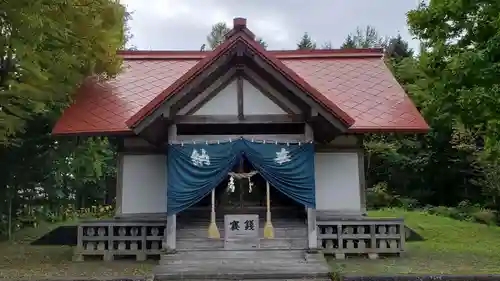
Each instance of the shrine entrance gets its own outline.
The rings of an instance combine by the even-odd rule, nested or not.
[[[265,210],[266,206],[266,180],[260,174],[256,172],[252,165],[248,160],[243,158],[238,164],[234,166],[231,173],[233,176],[229,175],[226,179],[219,184],[215,190],[215,202],[217,213],[220,214],[235,212],[240,213],[244,213],[245,211],[254,212],[260,209]],[[271,209],[290,209],[305,210],[303,206],[299,204],[275,188],[271,184],[270,189]],[[211,194],[209,194],[193,207],[210,208],[211,204]],[[251,176],[248,178],[239,178],[238,175]]]

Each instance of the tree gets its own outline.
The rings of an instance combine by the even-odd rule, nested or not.
[[[500,113],[498,109],[500,105],[500,84],[498,80],[500,73],[500,43],[498,14],[500,2],[492,0],[482,0],[473,2],[461,1],[430,1],[429,4],[421,3],[418,8],[408,13],[408,21],[411,33],[421,40],[423,48],[421,49],[418,66],[420,74],[411,87],[412,91],[418,95],[425,93],[425,101],[422,105],[422,111],[433,128],[433,132],[441,134],[440,138],[434,137],[432,144],[446,153],[438,154],[442,160],[441,164],[446,164],[449,176],[442,179],[441,185],[454,186],[454,194],[465,194],[485,188],[487,193],[497,189],[496,185],[487,189],[496,175],[491,173],[492,169],[500,169],[497,162],[492,160],[498,158],[498,149],[500,142]],[[477,156],[469,151],[458,150],[456,145],[450,141],[444,142],[463,130],[474,136],[474,151],[479,150],[491,156],[481,156],[482,169],[477,169],[474,164]],[[446,189],[439,193],[444,197],[449,195]],[[480,189],[473,185],[478,182],[483,183]],[[462,182],[457,186],[455,178],[459,178]],[[474,200],[482,200],[477,195]],[[492,161],[485,163],[485,158]]]
[[[125,31],[124,33],[125,37],[124,39],[125,43],[124,46],[129,43],[132,39],[134,37],[129,24],[130,20],[132,20],[132,12],[130,12],[126,11],[124,14],[125,19],[124,20],[124,27]],[[128,50],[137,50],[137,46],[136,46],[132,44],[125,48]]]
[[[426,76],[427,81],[431,82],[428,90],[433,93],[433,100],[441,106],[434,108],[436,114],[444,115],[450,122],[457,121],[465,125],[467,129],[482,132],[495,141],[500,139],[500,113],[498,109],[500,105],[500,84],[497,79],[500,75],[500,37],[497,32],[500,28],[500,23],[497,18],[500,7],[500,2],[492,0],[483,0],[474,2],[461,1],[457,2],[447,1],[440,3],[432,1],[428,4],[422,3],[418,8],[408,14],[408,20],[411,32],[420,38],[423,44],[421,67]],[[441,111],[446,108],[446,112]]]
[[[300,50],[312,50],[316,49],[316,43],[312,41],[312,39],[306,31],[302,37],[298,44],[297,45],[297,49]]]
[[[341,46],[340,48],[343,49],[352,49],[357,48],[356,43],[354,40],[352,35],[350,33],[346,38],[344,42]]]
[[[500,167],[500,144],[499,127],[500,114],[497,109],[500,105],[500,84],[498,80],[500,73],[500,38],[498,34],[500,27],[497,17],[500,3],[486,0],[472,2],[462,1],[431,1],[427,4],[423,3],[416,9],[407,13],[410,30],[423,44],[418,56],[414,58],[406,43],[398,37],[391,39],[386,49],[389,64],[396,77],[418,106],[431,127],[430,133],[426,135],[384,136],[371,136],[366,139],[365,145],[370,153],[370,168],[368,173],[371,183],[387,182],[390,192],[406,197],[416,198],[423,204],[455,206],[469,202],[500,211],[498,201],[500,194],[498,182]]]
[[[373,26],[368,25],[363,29],[357,26],[356,32],[349,34],[344,42],[341,47],[342,49],[349,48],[384,48],[387,44],[387,38],[382,38]]]
[[[0,69],[0,164],[3,168],[0,172],[0,235],[11,230],[25,214],[36,219],[41,216],[47,219],[61,211],[61,207],[70,203],[75,207],[92,205],[106,193],[108,177],[114,177],[114,151],[106,138],[54,138],[50,133],[55,122],[64,108],[71,102],[72,94],[83,80],[88,78],[107,79],[120,71],[121,61],[116,55],[116,49],[123,49],[127,38],[124,21],[129,18],[123,6],[114,0],[81,1],[77,0],[55,0],[50,3],[40,0],[0,1],[0,14]],[[75,202],[76,198],[83,198],[81,203]],[[8,216],[8,224],[3,220]]]
[[[264,49],[267,49],[268,45],[263,39],[264,38],[257,37],[256,40]]]
[[[333,49],[332,44],[329,40],[328,42],[326,42],[321,46],[321,50],[322,49],[330,50]]]
[[[26,122],[32,115],[48,110],[46,104],[52,101],[69,99],[68,93],[73,92],[86,76],[98,74],[114,75],[118,72],[121,64],[120,60],[114,53],[124,45],[124,8],[118,2],[111,0],[101,0],[91,1],[84,5],[79,1],[56,0],[49,4],[41,0],[20,0],[18,1],[1,1],[0,11],[6,11],[0,15],[1,28],[0,33],[0,89],[1,93],[0,98],[0,144],[8,143],[11,137],[23,130]]]
[[[215,50],[214,49],[225,41],[225,35],[231,30],[227,25],[225,22],[220,22],[213,25],[210,33],[207,37],[208,46],[209,46],[211,50]]]
[[[231,31],[231,30],[227,25],[225,22],[220,22],[213,25],[210,33],[207,37],[206,39],[208,44],[208,46],[211,50],[215,50],[214,49],[225,41],[225,37],[227,33]],[[262,37],[257,37],[256,40],[264,49],[267,49],[267,44]],[[205,44],[203,44],[200,49],[201,51],[205,50]]]
[[[412,49],[410,48],[409,47],[408,42],[403,39],[402,38],[400,34],[397,35],[397,36],[390,39],[389,40],[387,44],[385,52],[388,56],[399,60],[403,58],[410,57],[412,57],[414,53]]]

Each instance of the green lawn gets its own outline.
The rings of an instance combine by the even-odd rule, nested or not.
[[[370,212],[370,216],[395,217],[405,217],[405,224],[424,237],[427,241],[406,243],[407,251],[406,256],[376,260],[354,258],[342,261],[329,260],[334,272],[346,275],[370,275],[405,274],[485,274],[500,273],[500,228],[473,223],[459,221],[444,217],[427,214],[423,212],[407,212],[399,210],[383,210],[381,211]]]
[[[500,228],[465,222],[419,212],[406,212],[399,210],[385,210],[370,213],[371,216],[394,217],[404,217],[407,225],[424,237],[427,241],[406,243],[407,253],[404,257],[375,260],[355,258],[342,261],[330,260],[333,271],[340,274],[351,275],[377,275],[419,273],[472,274],[500,273]],[[27,229],[17,233],[14,242],[0,242],[0,279],[27,279],[55,277],[78,277],[144,276],[149,274],[155,262],[140,263],[119,261],[115,262],[91,262],[75,263],[71,262],[72,252],[72,247],[29,246],[30,242],[58,225],[43,225],[35,229]]]
[[[145,276],[151,273],[151,269],[156,263],[153,261],[142,263],[137,263],[130,261],[105,262],[99,261],[93,261],[80,263],[72,262],[72,247],[64,246],[32,246],[28,244],[59,225],[42,225],[35,229],[26,229],[17,233],[13,242],[0,242],[0,280],[4,279],[8,280],[23,279],[38,279],[53,277],[112,277],[135,276]]]

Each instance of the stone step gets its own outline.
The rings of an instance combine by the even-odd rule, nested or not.
[[[274,259],[279,258],[292,258],[304,260],[306,254],[304,250],[229,250],[219,249],[221,250],[199,251],[185,251],[179,250],[177,253],[169,255],[162,255],[162,260],[163,258],[172,259],[172,258],[179,259],[199,259],[203,260],[210,259],[242,258],[247,259],[259,259],[270,258]]]
[[[217,239],[207,238],[179,238],[178,236],[176,243],[176,248],[179,250],[185,250],[220,249],[224,249],[224,238]],[[308,241],[306,236],[302,238],[288,238],[260,239],[259,246],[260,249],[306,249],[308,246]]]
[[[329,277],[329,269],[325,262],[325,265],[316,264],[288,262],[284,261],[281,263],[241,263],[237,265],[229,263],[227,264],[193,264],[191,265],[181,264],[159,265],[153,269],[155,280],[243,280],[247,279],[276,280],[310,280],[319,279],[323,280]]]
[[[310,278],[304,279],[304,277],[298,277],[296,278],[289,278],[285,279],[281,278],[261,279],[248,279],[250,278],[236,279],[237,280],[242,280],[263,281],[296,281],[294,280],[301,281],[306,281],[304,280],[311,281],[330,281],[333,279],[329,278]],[[216,279],[205,279],[207,278],[199,279],[188,279],[191,280],[195,280],[212,281],[229,280],[233,281],[236,280],[232,277],[227,278],[223,276],[221,276]],[[168,279],[164,279],[160,276],[157,277],[152,280],[166,280]],[[174,278],[168,277],[170,278],[167,280],[177,280]],[[187,279],[176,279],[179,280],[183,280],[185,281]]]
[[[307,236],[306,237],[300,238],[285,238],[265,239],[261,239],[260,242],[260,249],[305,249],[308,247],[308,243]]]
[[[244,280],[248,279],[257,280],[328,280],[329,274],[329,268],[323,256],[317,253],[315,254],[307,253],[303,250],[260,250],[229,250],[207,251],[180,251],[172,255],[163,255],[159,265],[152,270],[156,280]]]
[[[273,225],[282,226],[289,226],[304,225],[308,224],[306,219],[292,219],[274,218],[272,219],[272,223]],[[185,226],[194,225],[202,225],[210,223],[210,218],[191,218],[193,219],[188,219],[180,220],[182,219],[177,219],[177,225],[187,225]],[[217,218],[215,223],[221,224],[225,223],[223,218]],[[264,224],[265,222],[265,218],[260,218],[259,220],[259,224]]]
[[[273,216],[272,220],[273,226],[274,224],[283,225],[290,225],[307,224],[307,219],[297,218],[274,218]],[[181,225],[186,224],[186,225],[195,224],[205,224],[210,222],[211,221],[210,217],[196,217],[198,218],[193,218],[179,219],[178,217],[176,221],[177,225]],[[224,223],[224,218],[216,218],[216,223]],[[259,219],[259,223],[264,224],[265,222],[265,217],[260,217]]]
[[[176,246],[177,249],[181,250],[206,249],[223,249],[224,247],[224,239],[199,238],[183,238],[177,237]]]
[[[184,230],[193,230],[197,229],[202,230],[208,229],[210,222],[199,222],[201,223],[191,224],[178,224],[177,227],[177,232]],[[307,225],[305,224],[288,224],[272,223],[274,229],[284,229],[288,230],[295,229],[307,229]],[[224,228],[224,222],[216,222],[216,226],[221,230],[225,229]],[[260,229],[264,229],[265,223],[260,223],[259,221],[259,227]]]
[[[303,227],[285,228],[281,228],[274,227],[275,238],[298,238],[307,237],[307,229],[304,225]],[[187,228],[183,228],[177,229],[177,234],[176,234],[178,238],[206,238],[208,235],[208,224],[207,226],[198,228],[193,228],[191,227]],[[225,231],[219,224],[219,232],[222,238],[224,237]],[[264,238],[264,229],[262,226],[259,230],[259,236]]]
[[[252,263],[281,263],[285,261],[291,263],[302,263],[306,262],[304,250],[214,250],[210,251],[179,251],[178,253],[171,255],[162,255],[160,262],[160,264],[166,265],[183,264],[187,266],[193,264],[212,264],[214,265],[231,263],[237,265],[241,263],[245,264]]]

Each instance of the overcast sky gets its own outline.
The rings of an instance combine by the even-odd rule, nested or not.
[[[206,43],[206,37],[215,22],[226,21],[231,28],[233,17],[247,17],[248,26],[256,35],[263,38],[268,44],[268,49],[295,49],[297,44],[304,32],[308,32],[318,45],[330,41],[335,49],[339,47],[347,35],[356,30],[357,26],[373,25],[382,36],[394,36],[400,33],[410,44],[411,48],[418,49],[418,41],[412,39],[408,31],[406,23],[406,13],[417,6],[419,0],[260,0],[121,0],[133,14],[130,24],[133,37],[131,43],[141,50],[198,50],[202,44]]]

